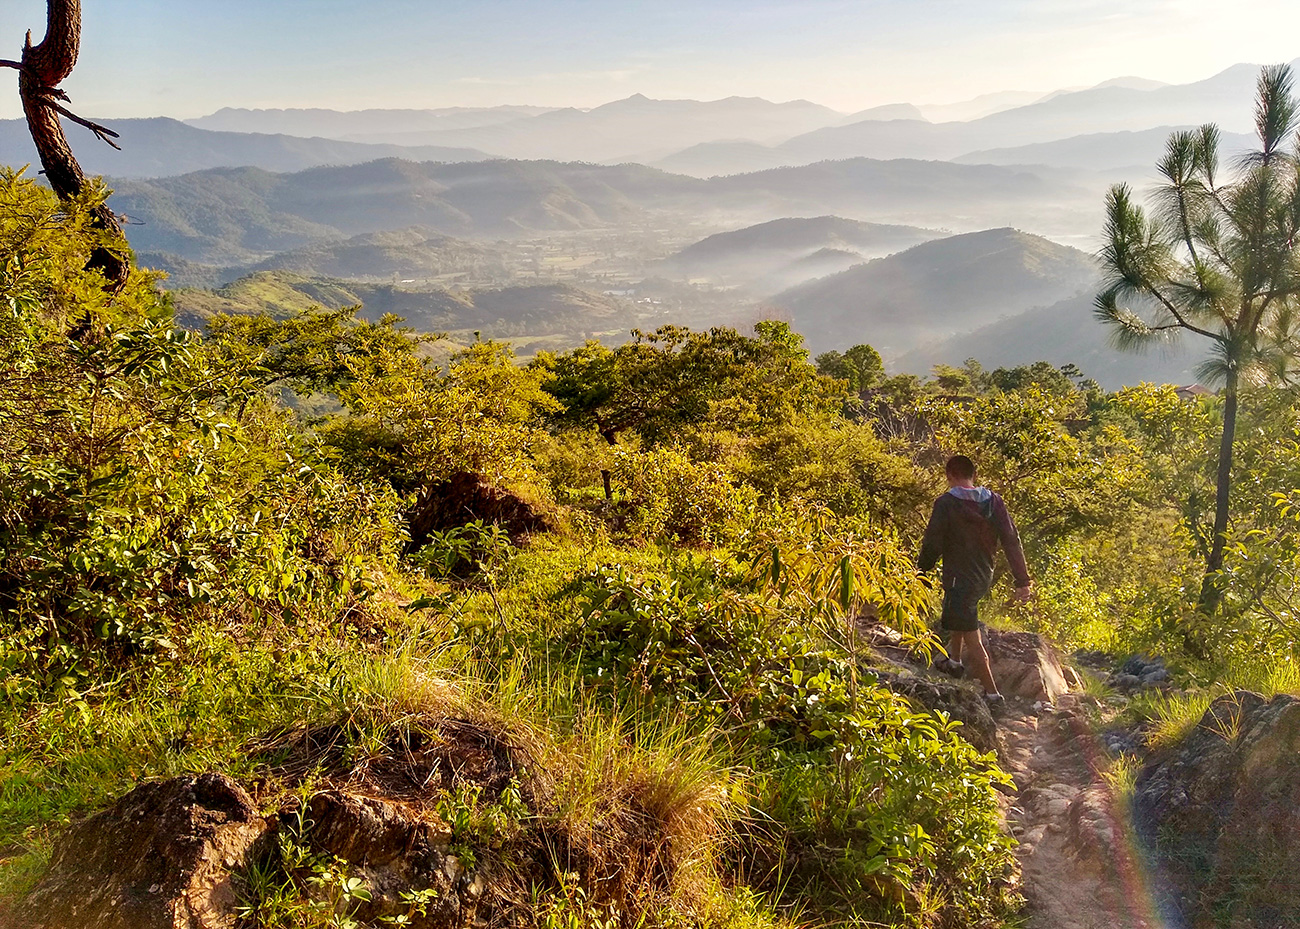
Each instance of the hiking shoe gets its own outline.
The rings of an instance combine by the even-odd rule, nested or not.
[[[945,657],[936,658],[933,663],[934,669],[948,676],[956,678],[960,678],[965,676],[965,668],[963,664],[945,656]]]
[[[1000,693],[985,693],[983,696],[987,706],[991,713],[995,715],[999,714],[1004,711],[1007,705],[1005,698]]]

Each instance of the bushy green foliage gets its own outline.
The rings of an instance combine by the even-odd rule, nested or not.
[[[10,337],[0,349],[7,374],[0,377],[0,559],[0,660],[10,697],[52,686],[74,691],[96,666],[137,652],[169,647],[175,626],[205,615],[224,613],[285,618],[343,607],[369,595],[368,565],[391,558],[401,529],[394,524],[395,502],[381,490],[344,483],[294,428],[290,416],[260,399],[243,419],[230,415],[228,381],[197,340],[172,328],[169,307],[148,276],[135,272],[120,295],[108,302],[96,274],[81,270],[94,237],[78,210],[59,212],[51,195],[18,176],[0,177],[0,195],[11,207],[0,220],[10,252],[0,287]]]
[[[527,453],[537,434],[539,415],[557,404],[542,388],[547,375],[515,364],[511,350],[503,343],[477,342],[452,357],[445,373],[423,356],[406,348],[360,358],[343,359],[351,377],[338,393],[352,415],[334,420],[324,430],[328,442],[349,452],[354,467],[404,488],[421,489],[463,471],[478,474],[498,483],[522,479],[534,473]]]
[[[843,352],[833,351],[820,354],[816,359],[818,373],[846,382],[849,390],[855,393],[875,387],[885,380],[884,364],[878,352],[871,345],[859,344],[851,347]]]
[[[1027,540],[1044,545],[1084,530],[1124,519],[1146,474],[1137,445],[1116,427],[1090,423],[1079,395],[1060,396],[1032,386],[1011,392],[997,390],[967,400],[935,399],[923,401],[919,411],[934,431],[936,444],[950,454],[960,450],[979,462],[979,480],[1015,502],[1017,520],[1028,529]]]
[[[1009,786],[1010,779],[958,737],[954,723],[915,713],[900,699],[873,687],[860,695],[858,739],[843,746],[832,763],[786,753],[775,755],[760,777],[756,805],[761,817],[741,854],[752,856],[745,864],[815,900],[823,911],[888,925],[961,927],[1003,924],[1019,904],[1012,889],[1012,841],[1002,832],[995,788]]]
[[[1011,842],[1001,833],[993,786],[1005,781],[991,758],[982,757],[958,736],[956,724],[915,713],[858,665],[843,615],[865,601],[911,636],[923,631],[916,615],[927,599],[924,586],[899,584],[902,556],[887,537],[837,537],[828,525],[790,515],[779,533],[761,530],[752,537],[749,561],[677,558],[663,572],[635,573],[620,567],[601,568],[579,581],[584,618],[569,639],[592,687],[609,688],[657,715],[683,712],[703,723],[720,719],[757,767],[752,830],[745,830],[734,851],[738,869],[767,885],[806,896],[817,913],[900,925],[968,925],[1005,918],[1016,906],[1009,884]]]
[[[498,525],[485,523],[481,520],[472,520],[462,526],[431,533],[426,544],[411,555],[410,563],[432,577],[444,580],[469,577],[501,561],[510,547],[509,536]]]
[[[792,881],[824,911],[861,919],[918,920],[940,913],[955,926],[966,916],[996,918],[1009,912],[1013,901],[1004,896],[1009,844],[1000,834],[991,784],[1001,779],[990,759],[981,759],[944,723],[916,715],[857,666],[843,615],[865,601],[908,635],[924,632],[917,616],[928,596],[924,587],[899,570],[906,557],[886,536],[842,536],[827,522],[790,513],[746,537],[747,560],[677,559],[666,573],[635,574],[620,568],[600,569],[583,579],[579,595],[585,618],[571,641],[592,683],[623,692],[660,712],[685,711],[703,720],[721,718],[753,753],[760,772],[754,811],[763,823],[736,852],[746,873],[765,872],[776,885]],[[956,885],[937,888],[958,873]]]
[[[757,496],[751,487],[733,484],[725,470],[713,464],[694,461],[678,448],[661,446],[644,452],[618,448],[613,450],[611,474],[621,500],[630,510],[627,529],[635,537],[649,540],[670,539],[689,544],[716,540],[732,534],[752,510]]]
[[[615,448],[592,429],[573,428],[540,437],[533,450],[540,473],[561,498],[582,496],[602,484],[602,472],[608,472],[612,462]]]
[[[541,353],[531,366],[550,375],[546,388],[560,403],[556,421],[593,428],[613,445],[620,433],[633,429],[650,444],[673,440],[683,428],[717,420],[748,431],[779,422],[791,414],[838,407],[842,388],[810,365],[800,337],[785,323],[760,322],[751,338],[726,327],[697,333],[680,326],[666,326],[649,333],[634,331],[634,340],[612,350],[594,341],[564,354]]]
[[[736,472],[769,499],[799,499],[824,505],[840,515],[866,515],[874,521],[917,529],[916,515],[923,512],[938,489],[932,477],[919,472],[913,462],[876,436],[872,424],[837,421],[828,417],[793,418],[748,441],[737,455]]]

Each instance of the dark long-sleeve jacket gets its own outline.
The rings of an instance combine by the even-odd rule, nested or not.
[[[922,543],[917,565],[922,572],[929,572],[941,558],[944,589],[959,587],[986,593],[992,585],[995,557],[999,543],[1005,551],[1017,587],[1029,586],[1030,579],[1018,532],[1002,498],[991,491],[983,500],[967,499],[948,492],[936,500]]]

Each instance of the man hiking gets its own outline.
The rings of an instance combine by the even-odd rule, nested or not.
[[[951,667],[959,669],[964,658],[985,687],[985,698],[994,706],[1002,704],[980,633],[978,604],[991,590],[994,572],[994,560],[999,542],[1007,555],[1016,586],[1016,599],[1021,602],[1029,599],[1031,583],[1018,533],[1001,497],[984,487],[975,485],[976,468],[971,458],[958,454],[947,461],[945,469],[949,490],[935,502],[917,562],[921,573],[929,572],[942,559],[943,604],[940,624],[950,635],[948,650]]]

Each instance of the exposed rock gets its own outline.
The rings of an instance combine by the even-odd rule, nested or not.
[[[1079,861],[1089,863],[1102,874],[1113,874],[1117,858],[1117,844],[1123,837],[1120,817],[1116,815],[1113,794],[1104,784],[1095,784],[1073,795],[1064,814],[1067,825],[1065,830],[1066,842]]]
[[[574,879],[594,904],[616,906],[633,921],[668,894],[683,867],[722,822],[721,792],[680,793],[677,782],[642,773],[633,781],[620,772],[594,787],[606,800],[595,819],[575,828],[557,814],[547,773],[532,763],[538,744],[503,721],[431,714],[409,717],[362,753],[351,750],[368,731],[339,723],[270,733],[253,746],[271,784],[302,787],[309,773],[319,787],[303,800],[284,792],[279,814],[263,818],[239,785],[218,773],[141,786],[102,812],[71,828],[60,841],[49,872],[0,924],[5,929],[235,929],[238,906],[259,904],[256,888],[273,885],[295,905],[310,901],[318,913],[369,926],[399,924],[421,929],[530,925],[538,905],[569,891]],[[451,830],[437,811],[453,790],[456,817],[511,801],[493,811],[489,827],[465,824],[452,854]]]
[[[219,773],[196,777],[180,777],[139,786],[110,807],[72,826],[57,843],[49,870],[30,894],[14,908],[8,925],[19,929],[232,929],[237,898],[230,872],[245,865],[257,852],[269,826],[242,787]]]
[[[924,677],[903,672],[876,670],[875,673],[882,685],[907,698],[921,709],[942,712],[964,724],[957,732],[981,752],[995,752],[998,748],[995,722],[979,689],[975,686],[941,678]]]
[[[1150,929],[1160,924],[1150,918],[1140,894],[1131,894],[1131,876],[1138,871],[1130,843],[1124,841],[1120,818],[1114,815],[1111,793],[1094,768],[1097,751],[1086,717],[1069,708],[1075,699],[1069,695],[1061,701],[1068,707],[1043,716],[1014,715],[1003,721],[1000,735],[1005,743],[1006,767],[1021,790],[1008,812],[1008,824],[1021,841],[1016,853],[1022,868],[1026,929]]]
[[[1053,648],[1043,637],[1033,633],[987,629],[986,641],[994,676],[1002,693],[1021,697],[1033,701],[1054,702],[1069,691],[1059,660]]]
[[[427,543],[431,533],[458,527],[476,520],[499,526],[513,538],[555,529],[552,515],[534,501],[530,501],[512,490],[494,485],[482,476],[469,472],[461,472],[425,490],[407,516],[410,539],[407,546],[408,551],[415,551]]]
[[[1118,756],[1122,754],[1139,755],[1144,753],[1146,742],[1145,727],[1133,729],[1120,728],[1107,730],[1099,733],[1099,739],[1111,756]]]
[[[1154,688],[1167,689],[1170,675],[1163,658],[1138,654],[1128,657],[1108,678],[1108,684],[1123,693],[1131,694],[1141,690]]]
[[[424,917],[415,917],[407,924],[415,928],[449,925],[460,913],[461,902],[457,891],[465,878],[457,860],[449,853],[450,829],[438,820],[415,814],[392,802],[327,789],[313,796],[308,804],[309,838],[313,851],[329,853],[352,864],[351,874],[362,879],[371,898],[352,912],[353,917],[369,922],[408,913],[410,906],[402,901],[402,895],[431,890],[435,893]]]
[[[1153,672],[1165,670],[1164,658],[1134,655],[1125,660],[1118,669],[1119,673],[1128,674],[1141,678]]]
[[[1137,778],[1133,807],[1137,829],[1155,863],[1156,888],[1170,925],[1219,925],[1239,927],[1279,927],[1300,924],[1300,888],[1294,880],[1300,863],[1300,700],[1284,695],[1267,700],[1256,694],[1241,692],[1218,698],[1184,742],[1150,760]]]
[[[1142,689],[1142,679],[1135,675],[1126,673],[1119,673],[1113,675],[1108,678],[1108,683],[1113,687],[1123,693],[1132,693],[1138,690]]]
[[[1071,666],[1063,664],[1062,669],[1063,675],[1067,685],[1072,692],[1080,692],[1084,690],[1084,681],[1078,670]]]

